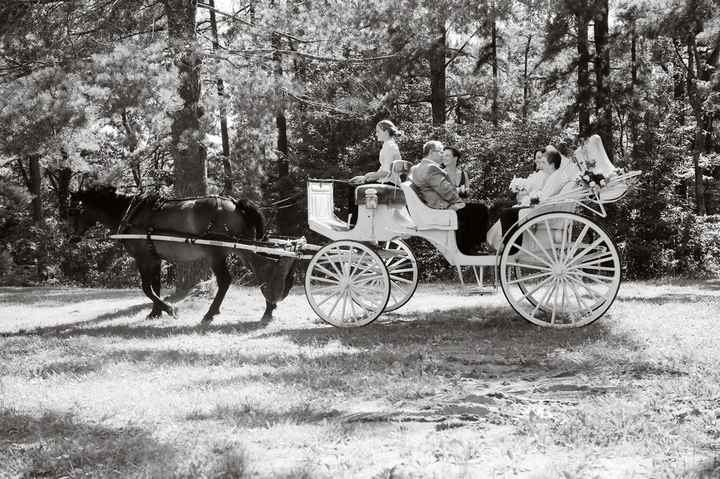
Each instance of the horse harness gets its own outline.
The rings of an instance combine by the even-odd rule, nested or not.
[[[150,201],[155,201],[151,206],[151,210],[157,210],[163,207],[167,203],[172,201],[175,202],[190,201],[205,198],[213,198],[215,201],[214,213],[208,222],[208,226],[203,234],[199,235],[201,237],[206,237],[210,235],[215,227],[219,215],[222,211],[221,202],[223,199],[232,200],[232,199],[215,195],[208,197],[192,197],[176,199],[170,199],[162,198],[156,195],[140,194],[134,195],[118,227],[117,234],[123,234],[133,225],[131,221],[138,212],[141,206]],[[151,226],[145,227],[146,243],[149,252],[153,255],[157,256],[157,252],[153,241],[151,235],[159,232]],[[231,236],[230,229],[226,223],[223,227],[225,233]],[[167,233],[176,234],[175,230]]]

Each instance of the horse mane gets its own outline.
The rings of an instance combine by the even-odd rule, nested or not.
[[[265,219],[261,211],[255,204],[248,200],[242,199],[235,199],[234,201],[237,211],[245,217],[250,225],[255,229],[255,239],[263,239],[265,236]]]
[[[111,216],[120,220],[125,213],[131,200],[131,197],[116,193],[115,187],[100,186],[96,186],[91,188],[78,191],[72,194],[72,198],[83,202],[89,205],[104,211]]]

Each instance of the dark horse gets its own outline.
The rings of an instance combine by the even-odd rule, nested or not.
[[[162,199],[152,195],[134,197],[117,194],[112,187],[97,187],[72,193],[71,202],[71,218],[75,231],[80,235],[97,221],[120,233],[129,234],[143,234],[147,233],[199,237],[230,241],[234,239],[261,240],[265,234],[265,221],[259,209],[250,202],[225,197],[211,196],[183,199]],[[232,279],[226,265],[227,255],[231,252],[237,254],[245,265],[251,269],[261,284],[261,290],[266,300],[266,307],[262,320],[270,320],[277,303],[286,297],[292,285],[296,260],[292,258],[278,258],[265,256],[244,250],[142,239],[138,240],[122,240],[127,251],[134,258],[140,273],[143,291],[154,303],[148,318],[157,318],[164,311],[174,316],[174,309],[159,297],[160,285],[161,258],[173,262],[183,262],[207,259],[217,279],[218,291],[202,322],[209,323],[220,310],[220,306]]]

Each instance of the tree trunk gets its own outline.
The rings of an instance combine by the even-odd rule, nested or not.
[[[638,75],[637,50],[637,42],[636,19],[632,17],[631,24],[631,81],[630,88],[631,106],[629,114],[629,126],[632,145],[631,150],[631,157],[636,160],[638,152],[637,148],[638,138],[638,120],[639,102],[637,97]]]
[[[704,198],[703,172],[699,160],[705,148],[705,117],[697,88],[697,79],[695,75],[695,62],[700,60],[695,58],[695,33],[691,31],[687,36],[687,50],[688,58],[687,81],[687,88],[688,98],[696,121],[695,130],[695,136],[692,149],[695,184],[695,191],[696,213],[700,215],[706,215],[706,208]]]
[[[31,155],[29,158],[29,174],[30,192],[33,197],[31,206],[33,222],[36,224],[43,220],[42,212],[41,191],[41,178],[40,159],[38,155]]]
[[[446,32],[444,23],[444,16],[441,15],[442,19],[438,20],[434,29],[435,41],[430,52],[431,97],[432,117],[433,125],[438,126],[444,125],[446,121],[446,68],[445,64],[446,56]]]
[[[284,108],[281,104],[277,109],[275,119],[277,135],[277,142],[276,146],[277,154],[277,181],[275,185],[276,191],[282,194],[287,194],[294,189],[289,177],[289,149],[287,120]],[[294,212],[289,208],[278,208],[276,216],[276,224],[278,233],[285,235],[291,234],[295,228],[297,222]],[[284,73],[282,62],[282,55],[278,52],[282,47],[282,38],[277,32],[273,32],[271,42],[273,50],[274,72],[278,82]]]
[[[524,58],[523,81],[523,95],[522,118],[523,122],[526,122],[527,118],[529,98],[529,89],[528,66],[528,60],[531,44],[532,39],[532,35],[528,35],[526,45],[524,51]]]
[[[492,73],[493,79],[491,113],[491,119],[492,123],[495,128],[498,126],[498,72],[497,49],[497,24],[495,14],[495,6],[493,2],[492,9],[491,42],[492,58]]]
[[[220,128],[221,134],[223,155],[222,159],[224,175],[223,184],[223,195],[232,196],[233,190],[233,184],[232,167],[230,161],[229,136],[227,122],[227,109],[224,97],[224,84],[222,79],[218,77],[217,82],[218,99],[219,101]],[[219,39],[218,34],[214,0],[208,0],[208,4],[211,8],[210,11],[210,19],[213,38],[213,51],[217,51],[219,47]]]
[[[62,220],[66,220],[69,215],[70,185],[72,177],[72,170],[68,167],[63,167],[56,171],[57,188],[56,192],[58,203],[58,207],[59,215]]]
[[[579,13],[576,17],[577,23],[577,40],[578,62],[577,91],[577,103],[579,127],[579,137],[582,138],[589,136],[590,126],[590,115],[589,106],[591,99],[591,91],[590,78],[588,66],[590,60],[590,56],[588,48],[588,22],[587,18],[583,13]]]
[[[610,65],[610,58],[608,44],[609,29],[608,24],[608,15],[609,11],[608,0],[600,0],[596,2],[597,8],[594,21],[595,57],[596,95],[595,99],[597,122],[597,132],[600,136],[610,161],[614,161],[613,125],[609,81]]]
[[[200,127],[200,118],[203,114],[200,104],[201,84],[199,72],[202,62],[201,54],[195,43],[195,24],[196,4],[195,0],[164,0],[169,34],[168,38],[170,50],[173,54],[178,72],[178,82],[177,91],[181,101],[181,107],[172,112],[172,123],[171,127],[172,143],[170,150],[174,163],[174,191],[176,197],[185,197],[202,196],[207,194],[207,176],[206,151],[202,145],[202,133]],[[187,291],[207,276],[207,266],[202,262],[178,263],[176,287],[177,291]]]

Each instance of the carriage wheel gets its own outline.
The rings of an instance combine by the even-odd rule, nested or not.
[[[525,319],[537,325],[558,328],[581,327],[591,323],[603,315],[612,304],[619,290],[621,271],[619,254],[613,242],[605,231],[590,219],[571,213],[556,212],[544,214],[530,219],[521,225],[510,236],[500,256],[500,281],[503,292],[514,310]]]
[[[393,311],[398,309],[408,302],[413,295],[417,287],[419,278],[419,274],[417,262],[412,252],[406,243],[400,240],[393,239],[384,244],[385,256],[385,265],[390,277],[390,297],[385,308],[386,312]]]
[[[305,279],[305,292],[310,306],[321,319],[336,327],[357,327],[367,325],[376,319],[383,311],[390,295],[390,279],[383,260],[370,247],[354,241],[340,240],[325,246],[316,253],[309,263]]]

